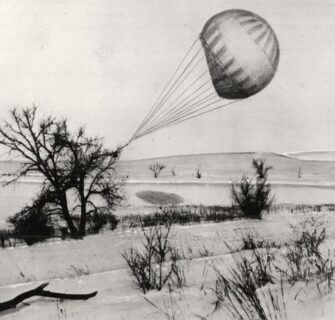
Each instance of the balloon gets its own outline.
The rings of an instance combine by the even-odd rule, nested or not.
[[[205,25],[200,36],[201,43],[204,49],[210,73],[216,92],[220,97],[228,99],[237,99],[246,98],[255,94],[262,90],[270,83],[276,72],[279,60],[279,46],[277,38],[270,25],[261,17],[251,12],[243,10],[234,9],[222,12],[212,17]]]
[[[227,106],[258,93],[270,83],[276,73],[279,61],[279,46],[277,38],[270,25],[263,18],[249,11],[232,9],[220,13],[212,17],[205,25],[200,35],[200,42],[197,38],[179,64],[176,70],[152,107],[132,137],[130,141],[146,135],[158,130],[202,115]],[[201,63],[206,59],[208,63]]]

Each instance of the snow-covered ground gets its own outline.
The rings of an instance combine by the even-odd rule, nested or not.
[[[176,246],[192,251],[192,259],[183,261],[186,275],[186,287],[176,291],[170,296],[167,290],[150,292],[144,296],[134,285],[121,254],[124,250],[140,240],[141,236],[139,229],[109,231],[99,235],[87,237],[83,240],[74,240],[44,243],[28,247],[0,250],[0,302],[9,299],[22,292],[33,288],[43,282],[49,282],[48,290],[72,293],[82,293],[98,291],[97,296],[86,301],[59,300],[35,297],[28,300],[17,308],[1,313],[2,319],[111,319],[167,319],[167,312],[171,315],[174,309],[175,315],[174,319],[228,319],[223,310],[213,313],[214,305],[213,286],[216,277],[213,266],[223,271],[233,263],[234,257],[226,243],[237,250],[241,245],[241,235],[252,232],[257,237],[283,243],[293,241],[290,225],[298,223],[308,216],[314,216],[325,222],[327,229],[327,238],[322,251],[335,250],[335,216],[332,212],[295,214],[287,212],[267,214],[262,221],[238,220],[215,224],[205,224],[186,226],[173,226],[172,239]],[[294,286],[284,285],[286,301],[287,319],[334,319],[335,305],[335,294],[319,290],[315,283],[303,284],[299,283]],[[205,246],[213,255],[202,258],[199,252]]]

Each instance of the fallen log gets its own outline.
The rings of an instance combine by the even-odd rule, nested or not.
[[[16,308],[17,305],[27,299],[34,296],[40,296],[45,297],[62,299],[81,300],[86,300],[93,297],[97,294],[97,291],[91,293],[85,294],[71,294],[55,292],[47,291],[43,289],[50,283],[44,283],[42,284],[36,288],[25,292],[21,294],[10,300],[0,303],[0,312],[4,311],[9,309]]]

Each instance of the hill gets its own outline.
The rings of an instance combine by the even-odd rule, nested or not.
[[[310,160],[329,161],[335,161],[335,151],[311,151],[309,152],[300,152],[288,153],[287,156],[292,157],[297,159],[306,160]]]
[[[253,158],[261,158],[265,160],[267,164],[273,167],[270,176],[272,181],[302,182],[300,183],[309,182],[317,183],[324,182],[335,182],[335,161],[311,160],[300,159],[274,153],[227,153],[211,154],[189,155],[166,157],[150,159],[126,161],[121,161],[119,166],[122,173],[126,175],[131,180],[153,180],[158,182],[164,180],[173,181],[188,180],[198,180],[195,175],[198,168],[202,174],[202,181],[227,181],[240,179],[242,175],[253,175],[253,171],[251,164]],[[158,179],[155,180],[148,168],[153,162],[159,162],[165,165],[166,169],[162,171]],[[172,171],[173,170],[176,176],[173,176]]]
[[[335,159],[335,152],[305,152],[286,155],[274,153],[261,153],[247,152],[245,153],[229,153],[184,155],[137,160],[120,161],[118,166],[121,174],[127,177],[129,182],[140,182],[144,181],[163,182],[205,182],[228,181],[240,179],[243,175],[252,176],[254,172],[251,165],[253,158],[260,158],[265,160],[267,164],[273,167],[270,173],[270,180],[293,183],[335,183],[335,161],[330,160],[333,153]],[[9,172],[14,172],[20,167],[20,162],[16,161],[0,161],[0,176]],[[150,165],[155,162],[159,162],[166,166],[157,179],[154,179],[152,172],[148,169]],[[22,180],[39,180],[40,174],[31,174]],[[197,179],[196,174],[198,168],[202,175],[202,179]],[[322,154],[326,160],[317,160]],[[174,171],[175,177],[171,172]]]

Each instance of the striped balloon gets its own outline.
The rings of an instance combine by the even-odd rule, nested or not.
[[[263,89],[270,83],[276,72],[279,60],[279,45],[275,34],[271,27],[264,19],[249,11],[233,9],[222,12],[214,16],[206,23],[200,36],[201,41],[206,55],[207,62],[214,86],[219,96],[223,98],[232,99],[239,99],[248,97],[257,93]]]

